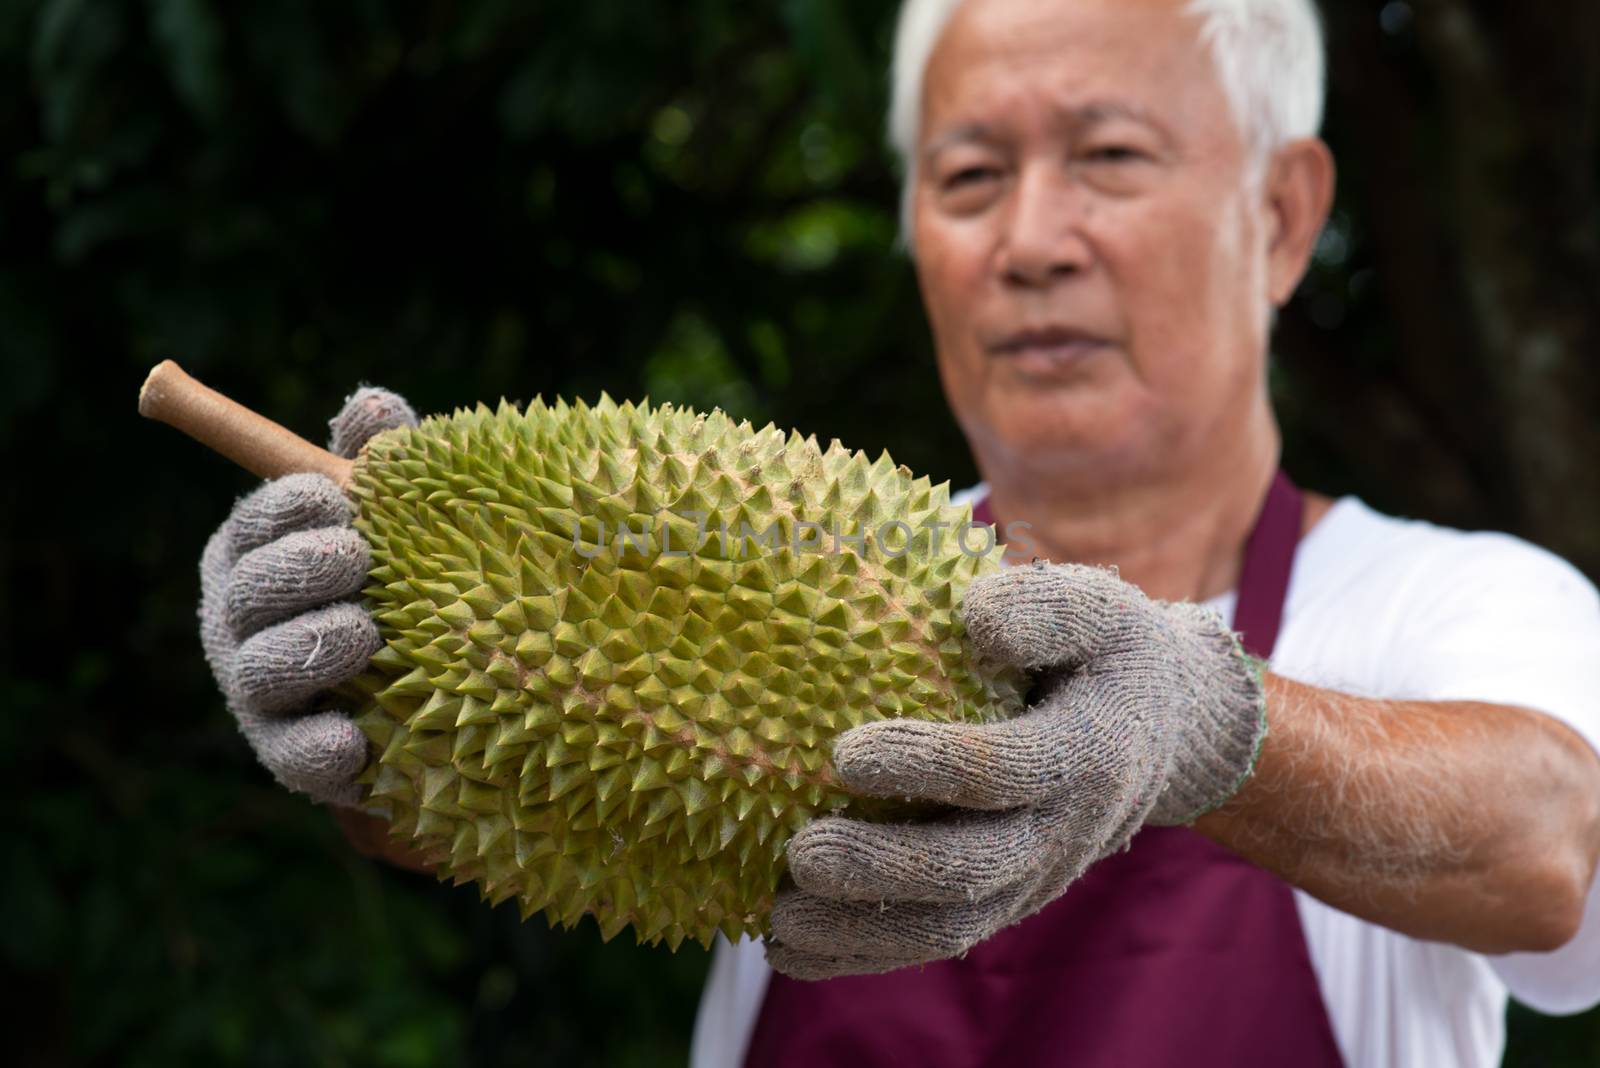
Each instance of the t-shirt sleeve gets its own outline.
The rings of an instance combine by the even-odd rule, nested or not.
[[[1559,719],[1600,751],[1600,594],[1586,577],[1561,558],[1519,539],[1497,534],[1462,535],[1456,545],[1435,552],[1405,600],[1412,605],[1398,651],[1406,658],[1405,689],[1420,699],[1481,701],[1530,708]]]
[[[1591,885],[1582,926],[1578,935],[1568,944],[1551,953],[1518,953],[1486,958],[1514,996],[1537,1011],[1552,1015],[1564,1015],[1587,1011],[1600,1002],[1600,879],[1595,879]]]
[[[1432,557],[1417,578],[1430,590],[1411,590],[1422,604],[1411,611],[1401,647],[1408,661],[1406,690],[1420,699],[1480,701],[1531,708],[1564,722],[1600,753],[1600,595],[1589,580],[1561,558],[1518,539],[1496,534],[1472,534]],[[1486,957],[1516,998],[1545,1013],[1582,1012],[1600,1003],[1600,883],[1592,885],[1583,922],[1576,938],[1556,952]]]

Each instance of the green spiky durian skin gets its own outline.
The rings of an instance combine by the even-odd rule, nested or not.
[[[401,835],[458,882],[477,882],[485,898],[569,926],[592,914],[607,939],[631,923],[641,941],[679,943],[764,931],[789,837],[813,815],[850,806],[828,762],[833,737],[852,726],[891,716],[992,721],[1020,708],[1019,679],[973,666],[955,609],[972,578],[999,565],[983,536],[955,537],[971,512],[948,505],[948,491],[880,459],[710,413],[600,401],[596,404],[478,407],[377,436],[357,464],[351,493],[374,559],[367,595],[386,644],[354,687],[364,703],[357,720],[378,755],[361,778]],[[913,540],[880,546],[871,532],[890,519],[907,523]],[[799,527],[803,552],[793,551],[799,521],[848,534],[869,531],[861,544]],[[777,545],[740,538],[744,525],[762,535],[777,523]],[[619,524],[650,535],[617,543]],[[707,538],[696,549],[697,513],[706,513]]]

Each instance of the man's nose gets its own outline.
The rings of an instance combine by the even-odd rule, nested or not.
[[[1078,274],[1088,268],[1092,254],[1082,228],[1086,218],[1085,195],[1065,173],[1042,166],[1024,169],[1014,189],[1003,240],[999,250],[999,268],[1006,283],[1033,288],[1046,287]]]

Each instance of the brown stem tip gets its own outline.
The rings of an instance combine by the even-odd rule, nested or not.
[[[289,473],[322,473],[348,489],[353,471],[353,462],[312,444],[278,424],[196,381],[171,360],[162,361],[151,370],[139,392],[139,414],[172,426],[262,478],[277,478]]]

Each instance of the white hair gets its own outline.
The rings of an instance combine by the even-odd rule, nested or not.
[[[1201,39],[1210,47],[1222,86],[1237,124],[1259,165],[1287,141],[1318,135],[1322,123],[1325,92],[1325,58],[1321,26],[1314,0],[1188,0],[1187,12],[1201,21]],[[916,175],[916,150],[925,67],[944,28],[962,0],[904,0],[899,16],[893,52],[889,140],[905,167],[901,215],[905,238],[909,238],[911,192]]]

